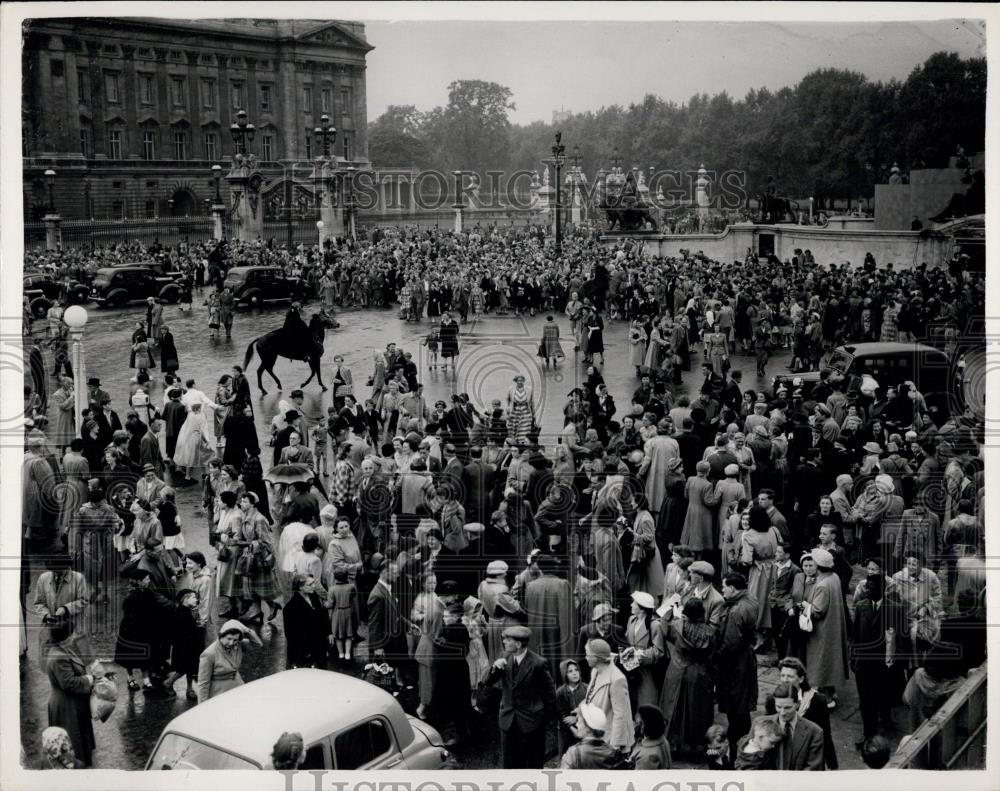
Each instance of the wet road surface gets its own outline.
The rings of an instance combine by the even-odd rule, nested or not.
[[[535,356],[545,316],[486,316],[461,326],[460,353],[455,371],[430,368],[426,348],[421,345],[431,327],[428,319],[413,324],[400,321],[394,309],[336,311],[341,327],[327,332],[323,362],[324,382],[330,387],[333,355],[340,353],[353,373],[355,391],[363,399],[371,390],[364,385],[372,370],[372,357],[391,341],[414,354],[429,403],[465,391],[480,408],[495,398],[503,400],[516,372],[525,374],[542,414],[543,442],[561,427],[563,406],[569,391],[586,379],[581,353],[575,355],[567,318],[557,314],[567,358],[551,371]],[[207,309],[200,305],[208,291],[196,297],[194,311],[184,314],[177,305],[165,307],[164,320],[173,333],[180,358],[180,377],[196,379],[197,387],[213,398],[218,379],[242,360],[250,340],[283,324],[284,307],[236,311],[232,340],[209,338]],[[110,721],[96,724],[95,767],[142,769],[164,725],[194,703],[184,699],[184,681],[177,682],[178,698],[155,698],[127,693],[124,670],[118,669],[119,700]],[[90,307],[85,337],[86,375],[99,377],[124,423],[129,391],[129,338],[137,320],[145,322],[145,306],[137,302],[133,307],[114,309]],[[49,684],[38,660],[37,618],[30,611],[27,622],[29,652],[21,667],[22,742],[28,766],[39,766],[41,730],[46,727]],[[638,383],[630,363],[626,321],[607,321],[605,363],[600,369],[617,404],[619,420]],[[279,400],[301,384],[309,374],[307,364],[280,359],[274,370],[284,385],[282,392],[265,376],[266,396],[258,397],[255,357],[246,373],[251,382],[258,436],[266,439]],[[839,688],[840,705],[831,715],[842,769],[862,766],[853,744],[862,734],[853,679]],[[494,712],[478,716],[470,743],[455,751],[457,769],[499,767],[499,739]],[[177,501],[188,551],[199,549],[213,562],[199,487],[178,488]],[[280,616],[278,630],[263,629],[264,648],[248,647],[241,672],[246,682],[285,668],[285,648]],[[91,605],[88,628],[97,657],[112,658],[124,586],[119,587],[106,605]],[[757,379],[753,357],[734,356],[733,365],[743,371],[743,390],[767,386],[774,374],[787,372],[789,353],[778,350],[768,365],[765,379]],[[323,393],[315,382],[306,388],[304,409],[313,419],[332,403],[332,389]],[[762,702],[777,681],[773,655],[761,658],[760,693]],[[696,393],[701,381],[699,353],[678,392]],[[159,407],[163,401],[162,376],[156,370],[150,399]],[[415,692],[404,692],[400,701],[411,714],[416,708]],[[330,668],[360,675],[362,662]],[[40,568],[32,568],[28,611]],[[315,300],[302,308],[306,320],[319,307]],[[294,723],[275,724],[276,733],[294,729]],[[264,441],[262,459],[266,469],[271,451]],[[36,322],[35,333],[44,333],[43,322]]]

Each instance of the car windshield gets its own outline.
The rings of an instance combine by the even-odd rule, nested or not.
[[[854,357],[846,352],[838,349],[834,351],[829,363],[828,367],[833,369],[842,374],[846,374],[850,366],[853,361]]]
[[[176,733],[169,733],[164,736],[148,764],[149,770],[254,770],[260,768],[257,764],[221,749]]]
[[[105,285],[110,282],[110,278],[106,275],[99,275],[95,278],[94,283],[96,285]]]

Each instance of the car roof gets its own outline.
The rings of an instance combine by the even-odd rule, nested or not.
[[[150,271],[148,265],[132,264],[128,264],[126,265],[121,265],[110,267],[101,267],[96,270],[97,273],[112,274],[118,272],[130,270],[135,270]]]
[[[267,764],[274,744],[283,732],[300,732],[306,745],[345,728],[362,718],[381,714],[391,723],[400,747],[405,748],[413,739],[412,727],[397,700],[381,688],[357,678],[337,672],[307,668],[282,671],[245,684],[199,704],[174,718],[163,730],[192,737],[259,762],[262,766]]]
[[[250,266],[240,266],[232,267],[227,271],[227,275],[231,273],[241,273],[260,270],[271,270],[276,269],[279,267],[267,265],[254,265]]]
[[[882,354],[908,352],[930,352],[941,353],[939,349],[928,345],[917,343],[887,342],[864,342],[852,344],[845,344],[842,348],[850,354],[857,356],[864,356]]]

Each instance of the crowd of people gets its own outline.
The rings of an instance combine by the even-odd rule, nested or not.
[[[114,661],[128,671],[130,692],[172,696],[182,676],[191,701],[205,701],[239,684],[242,655],[264,629],[285,631],[286,666],[352,669],[384,687],[417,687],[418,714],[448,734],[449,747],[465,742],[477,717],[496,711],[503,767],[542,767],[550,757],[550,730],[564,768],[669,768],[677,758],[710,768],[836,769],[830,714],[853,674],[864,722],[859,750],[882,755],[895,704],[905,701],[915,727],[985,659],[983,420],[974,410],[930,408],[915,382],[873,388],[825,371],[814,387],[744,388],[740,366],[754,364],[762,375],[770,351],[790,349],[796,370],[815,369],[838,343],[865,339],[930,341],[956,359],[976,344],[969,329],[983,313],[984,280],[956,264],[950,268],[819,265],[806,250],[792,260],[651,259],[635,242],[606,248],[589,236],[571,237],[555,260],[541,229],[488,229],[459,234],[400,229],[341,246],[292,250],[264,244],[139,251],[123,248],[47,257],[31,262],[76,279],[92,266],[143,253],[190,274],[195,292],[215,307],[227,265],[271,262],[309,283],[323,308],[394,308],[405,322],[428,321],[428,366],[459,359],[466,322],[488,313],[547,314],[537,353],[545,363],[583,366],[556,425],[545,425],[524,374],[487,404],[461,393],[431,404],[424,395],[418,354],[392,343],[373,359],[366,394],[340,355],[334,358],[332,401],[325,414],[308,415],[300,390],[281,401],[267,437],[258,434],[247,376],[236,364],[209,397],[183,369],[154,306],[133,335],[131,401],[123,424],[95,376],[81,428],[74,425],[71,376],[62,371],[50,396],[38,378],[25,392],[26,446],[22,477],[25,558],[45,552],[48,568],[34,584],[33,606],[45,623],[53,697],[49,724],[67,730],[76,758],[90,766],[94,733],[79,714],[94,683],[83,613],[123,579],[128,584]],[[635,391],[611,393],[602,375],[605,321],[626,321]],[[776,655],[781,681],[759,715],[758,655]],[[177,512],[176,489],[201,485],[203,510],[191,521]],[[186,541],[203,530],[212,551],[186,551]],[[59,305],[44,329],[50,340],[61,336]],[[154,354],[161,356],[162,394],[153,392]],[[701,366],[703,381],[686,388],[682,374]],[[293,305],[285,327],[304,327]]]

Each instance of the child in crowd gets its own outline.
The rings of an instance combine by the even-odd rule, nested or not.
[[[173,683],[183,675],[186,679],[187,685],[186,696],[188,700],[198,700],[194,686],[198,673],[200,656],[205,647],[205,628],[199,624],[199,599],[197,593],[189,589],[183,589],[177,593],[177,604],[172,611],[173,619],[171,641],[170,671],[164,680],[164,687],[168,696],[174,697]]]
[[[183,566],[185,557],[183,551],[185,544],[183,535],[181,531],[181,520],[175,504],[175,490],[170,487],[164,487],[161,491],[158,505],[157,516],[161,526],[165,552],[164,557],[168,565],[174,573],[178,573]]]
[[[734,767],[730,754],[730,746],[725,729],[720,725],[714,724],[706,732],[706,770],[730,770]]]
[[[737,743],[737,753],[733,768],[737,770],[766,770],[775,768],[775,748],[781,741],[782,737],[781,728],[775,720],[765,717],[759,717],[752,723],[751,732],[743,736]]]
[[[571,728],[577,721],[576,709],[586,698],[588,686],[582,679],[581,669],[578,662],[572,659],[567,659],[560,662],[560,672],[563,682],[556,690],[557,713],[559,717],[558,740],[558,747],[560,754],[564,754],[570,746],[578,741]]]
[[[357,632],[358,625],[356,600],[357,594],[355,584],[349,581],[349,575],[346,569],[334,571],[334,583],[330,588],[328,594],[328,604],[331,610],[331,639],[335,642],[338,652],[338,657],[342,660],[350,661],[353,641]]]
[[[439,335],[436,327],[432,325],[431,329],[427,336],[424,340],[422,345],[427,347],[430,362],[429,369],[436,369],[438,360]]]
[[[329,428],[328,423],[327,416],[321,413],[317,419],[315,425],[310,428],[310,433],[311,443],[314,453],[316,468],[315,472],[319,474],[323,477],[328,477],[328,458],[327,454],[328,444],[328,432]]]

